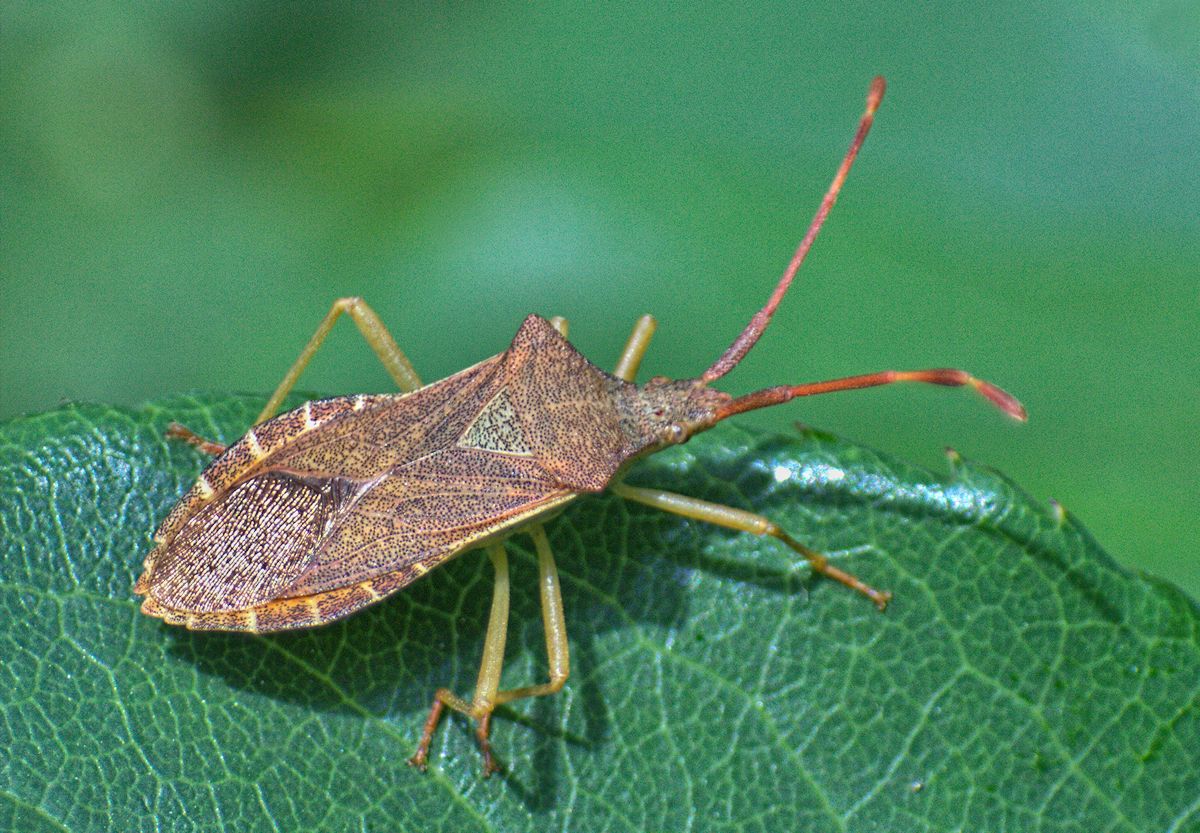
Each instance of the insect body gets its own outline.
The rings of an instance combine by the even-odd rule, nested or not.
[[[859,130],[812,224],[769,301],[711,367],[697,379],[633,381],[655,324],[648,316],[640,320],[613,374],[584,359],[565,338],[566,322],[528,316],[507,351],[425,387],[374,312],[356,297],[337,301],[258,418],[258,423],[228,449],[200,438],[178,425],[168,431],[219,456],[163,522],[136,586],[145,613],[188,628],[266,632],[326,624],[391,595],[452,556],[485,547],[497,574],[477,688],[471,700],[438,690],[412,763],[424,767],[433,733],[445,706],[477,719],[485,774],[495,768],[488,739],[493,709],[507,701],[559,691],[568,676],[569,662],[558,576],[541,520],[583,494],[609,489],[622,497],[697,519],[778,539],[808,560],[813,569],[870,597],[882,610],[890,597],[829,563],[762,516],[659,490],[628,486],[620,478],[631,461],[685,440],[734,414],[808,395],[906,381],[972,386],[1012,416],[1025,418],[1020,404],[1000,389],[958,370],[891,371],[816,383],[769,388],[736,398],[709,386],[736,366],[763,333],[829,210],[870,126],[883,92],[883,79],[875,79]],[[398,394],[348,396],[316,401],[275,417],[279,405],[342,312],[349,313],[404,392]],[[531,534],[537,551],[550,679],[545,684],[499,690],[508,614],[508,569],[503,540],[517,531]]]
[[[407,584],[451,556],[564,505],[582,493],[602,491],[627,460],[677,441],[680,415],[704,419],[729,396],[703,386],[656,382],[640,388],[592,366],[547,320],[531,314],[521,326],[509,350],[446,379],[408,394],[340,397],[313,402],[255,427],[214,462],[161,526],[157,537],[166,545],[152,552],[142,587],[150,589],[145,611],[188,627],[267,631],[321,624],[347,614]]]

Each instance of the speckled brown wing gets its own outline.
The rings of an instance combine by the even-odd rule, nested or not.
[[[163,524],[136,590],[145,595],[144,611],[189,627],[265,631],[320,624],[346,615],[397,590],[450,557],[564,505],[580,492],[602,489],[622,459],[622,438],[611,430],[611,415],[594,413],[595,392],[614,380],[584,359],[541,318],[529,318],[507,352],[435,384],[407,395],[340,398],[315,402],[256,427],[213,464]],[[556,361],[561,369],[557,386],[552,375]]]
[[[397,468],[345,508],[322,540],[308,569],[285,591],[286,595],[303,595],[335,589],[362,578],[393,573],[399,589],[461,551],[482,545],[488,540],[567,502],[578,494],[556,483],[531,461],[497,459],[502,455],[452,447]]]

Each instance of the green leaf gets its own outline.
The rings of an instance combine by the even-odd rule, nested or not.
[[[583,499],[548,527],[563,579],[573,673],[562,695],[519,702],[497,714],[493,742],[509,772],[485,781],[468,724],[452,717],[440,728],[425,775],[406,766],[436,686],[471,691],[491,592],[487,559],[468,553],[381,605],[323,629],[265,637],[186,632],[142,615],[131,589],[157,523],[205,464],[197,450],[161,438],[168,419],[228,441],[251,421],[261,399],[181,397],[136,409],[80,405],[0,424],[0,828],[35,831],[545,831],[866,831],[1194,831],[1200,828],[1200,621],[1197,605],[1172,587],[1120,569],[1069,515],[1037,503],[994,472],[959,461],[948,480],[815,431],[785,438],[723,427],[642,464],[630,479],[762,512],[896,599],[885,615],[845,588],[813,577],[774,542],[720,530],[603,497]],[[543,639],[528,541],[513,538],[515,593],[505,683],[522,684],[545,678]]]

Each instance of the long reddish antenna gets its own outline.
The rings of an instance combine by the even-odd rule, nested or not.
[[[792,386],[784,385],[761,390],[730,400],[716,410],[716,422],[732,415],[784,403],[798,397],[891,384],[898,382],[918,382],[953,387],[967,386],[973,388],[1006,414],[1022,422],[1027,420],[1026,410],[1017,399],[1002,388],[957,369],[940,368],[914,371],[885,371],[825,381]]]
[[[868,94],[866,107],[851,145],[806,233],[766,305],[754,315],[746,327],[730,346],[700,378],[706,383],[721,378],[739,363],[761,337],[809,250],[834,203],[849,171],[871,127],[875,113],[884,94],[886,85],[883,76],[873,78]]]

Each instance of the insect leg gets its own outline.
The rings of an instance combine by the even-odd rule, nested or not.
[[[528,530],[535,544],[538,556],[539,586],[550,679],[548,683],[517,688],[498,692],[495,697],[496,706],[522,698],[552,694],[560,691],[569,675],[569,653],[559,580],[552,552],[543,525],[537,524]]]
[[[614,375],[622,380],[632,382],[636,376],[641,362],[656,328],[656,320],[651,315],[643,315],[637,321],[622,352],[621,356],[614,371]]]
[[[789,536],[768,518],[735,508],[661,490],[636,487],[618,482],[609,485],[613,492],[624,498],[682,516],[711,523],[728,528],[776,538],[806,559],[813,570],[845,585],[870,598],[881,611],[885,609],[891,598],[891,592],[875,590],[856,577],[830,564],[827,557],[805,546]]]
[[[388,330],[376,313],[360,297],[344,297],[335,301],[302,351],[279,384],[255,422],[261,422],[276,414],[284,399],[294,386],[302,373],[342,313],[348,313],[363,336],[402,391],[409,392],[421,387],[421,381],[408,359],[398,346]]]
[[[566,318],[559,316],[555,316],[549,319],[549,323],[559,334],[565,338],[568,336],[569,324],[568,320]]]
[[[170,439],[177,439],[187,443],[210,455],[219,455],[225,451],[227,446],[204,438],[177,422],[170,422],[165,432],[165,436]]]
[[[492,606],[484,642],[483,655],[473,699],[469,702],[444,688],[437,691],[416,752],[409,760],[409,764],[422,768],[426,766],[429,746],[442,712],[446,706],[480,722],[476,732],[481,748],[485,776],[498,769],[491,755],[489,735],[491,714],[495,707],[503,663],[509,612],[509,576],[507,555],[501,543],[489,545],[487,551],[494,567],[495,577]]]

